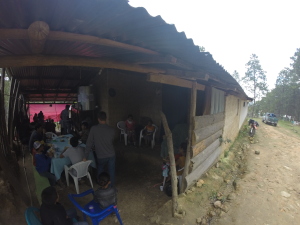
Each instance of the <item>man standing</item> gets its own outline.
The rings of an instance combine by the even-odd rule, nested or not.
[[[113,141],[115,134],[114,128],[113,128],[106,124],[107,117],[105,112],[101,111],[97,116],[99,124],[92,127],[89,134],[87,141],[85,152],[85,157],[84,162],[88,157],[89,153],[94,145],[97,158],[98,168],[98,175],[105,171],[105,166],[109,167],[108,168],[108,172],[111,178],[111,185],[114,186],[115,182],[115,152],[113,144]]]
[[[69,118],[69,111],[70,105],[66,105],[64,111],[63,109],[60,116],[62,121],[62,127],[64,128],[64,132],[63,130],[62,134],[67,134],[71,133],[71,126]]]

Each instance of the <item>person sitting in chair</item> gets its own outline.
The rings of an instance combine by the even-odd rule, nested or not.
[[[83,147],[79,146],[78,145],[78,139],[77,137],[73,137],[70,139],[70,143],[72,147],[67,148],[60,154],[60,158],[69,157],[69,158],[73,165],[79,162],[83,161],[83,159],[85,156],[84,151],[86,150]]]
[[[46,188],[42,191],[41,197],[42,199],[42,204],[40,209],[40,213],[41,221],[43,225],[88,225],[88,223],[86,222],[73,222],[72,218],[76,219],[77,215],[75,209],[70,209],[66,211],[64,207],[58,202],[59,200],[59,196],[55,188],[51,186]]]
[[[183,173],[183,171],[185,166],[186,154],[187,148],[187,144],[188,143],[184,142],[182,143],[181,144],[179,150],[178,158],[176,160],[176,166],[177,176],[181,176]]]
[[[118,204],[117,203],[117,191],[115,187],[111,187],[110,184],[110,176],[108,173],[104,172],[102,172],[98,177],[98,179],[100,187],[95,191],[94,196],[94,201],[98,203],[99,203],[101,209],[104,209],[113,204],[114,205]]]
[[[127,133],[128,142],[130,145],[133,141],[133,145],[136,145],[135,127],[135,122],[133,121],[133,117],[132,115],[128,115],[128,117],[126,121],[125,120],[126,135]]]
[[[87,122],[82,122],[81,126],[82,130],[79,134],[80,134],[80,138],[82,142],[82,143],[86,144],[88,138],[89,132],[89,127]]]
[[[149,142],[150,144],[153,138],[153,133],[155,130],[155,126],[153,126],[153,124],[152,120],[149,120],[147,126],[146,125],[144,129],[145,131],[144,137],[146,145],[149,145]]]

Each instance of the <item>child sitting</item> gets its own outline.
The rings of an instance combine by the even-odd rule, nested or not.
[[[73,136],[70,140],[70,143],[72,147],[70,147],[66,149],[60,154],[60,158],[69,157],[69,158],[73,165],[77,163],[82,161],[85,156],[84,153],[85,148],[78,146],[78,138],[74,137]]]
[[[56,184],[56,178],[54,174],[50,173],[51,160],[53,156],[51,153],[45,153],[44,150],[44,145],[42,145],[39,141],[35,141],[37,142],[34,142],[33,146],[36,151],[35,155],[34,156],[35,161],[34,161],[37,172],[42,176],[48,178],[50,185],[53,186]]]
[[[187,144],[188,143],[185,142],[181,143],[179,150],[179,156],[177,160],[176,161],[176,166],[177,176],[181,176],[183,173],[183,171],[185,166],[186,154],[187,148]]]
[[[133,117],[132,115],[128,115],[128,117],[126,121],[125,122],[126,133],[127,135],[129,145],[132,141],[134,145],[136,145],[135,128],[135,122],[133,121]]]
[[[94,196],[94,201],[98,203],[99,203],[101,209],[104,209],[113,204],[114,205],[118,204],[117,203],[117,191],[115,188],[110,186],[111,181],[110,180],[110,176],[108,173],[104,172],[102,172],[98,177],[98,179],[100,187],[95,191]]]
[[[42,198],[42,204],[40,209],[40,213],[41,221],[43,225],[88,225],[88,223],[86,222],[76,222],[74,224],[72,218],[76,218],[77,217],[75,209],[71,209],[66,211],[64,207],[58,202],[59,198],[59,196],[55,188],[50,186],[44,189],[41,196]]]
[[[88,138],[89,132],[88,123],[86,122],[82,122],[81,126],[82,130],[80,133],[80,135],[82,143],[86,144]]]
[[[153,124],[152,120],[149,120],[147,126],[144,128],[145,132],[144,138],[147,146],[148,145],[150,144],[153,139],[153,133],[155,130],[155,126],[153,126]]]

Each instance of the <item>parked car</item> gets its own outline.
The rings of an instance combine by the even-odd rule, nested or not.
[[[278,119],[274,113],[265,113],[262,119],[262,123],[263,122],[267,124],[270,124],[276,126],[277,126],[278,120]]]

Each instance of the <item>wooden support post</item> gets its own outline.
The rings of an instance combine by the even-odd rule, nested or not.
[[[172,216],[175,217],[177,213],[178,209],[178,199],[177,180],[177,176],[175,160],[174,153],[173,145],[172,134],[169,128],[165,114],[162,112],[160,113],[167,140],[168,151],[170,163],[171,175],[172,195]]]
[[[48,24],[42,21],[36,21],[30,25],[28,29],[28,35],[30,40],[31,48],[32,52],[36,54],[42,53],[46,39],[49,34],[50,29],[49,28]]]
[[[12,149],[13,147],[13,143],[14,135],[15,121],[16,109],[17,99],[19,91],[19,86],[20,82],[16,80],[15,83],[15,88],[12,96],[10,97],[14,98],[12,100],[12,104],[11,111],[9,112],[11,116],[10,119],[10,128],[9,126],[10,134],[10,145]]]
[[[1,80],[0,85],[1,83],[0,88],[0,90],[3,97],[4,95],[4,87],[5,73],[5,68],[1,68]]]
[[[193,151],[192,146],[193,145],[192,140],[193,133],[194,127],[194,118],[196,114],[196,110],[197,90],[197,82],[195,81],[192,86],[191,93],[190,103],[189,118],[189,124],[188,137],[188,141],[187,148],[185,165],[184,170],[182,176],[182,183],[180,186],[180,193],[184,192],[187,187],[186,180],[185,182],[185,177],[189,174],[190,162],[192,151]]]

